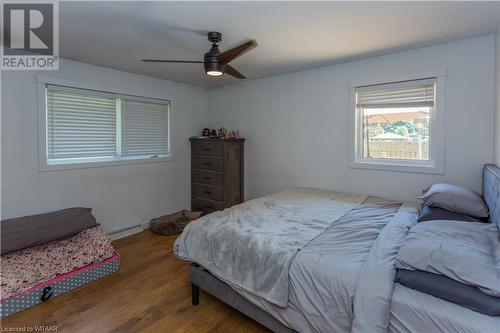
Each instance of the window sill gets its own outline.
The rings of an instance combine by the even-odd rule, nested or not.
[[[365,169],[396,172],[418,173],[429,174],[444,174],[444,165],[437,165],[423,161],[417,161],[417,164],[413,161],[403,160],[381,160],[361,159],[363,160],[354,161],[350,163],[350,168]]]
[[[172,156],[169,155],[156,158],[125,159],[116,159],[96,160],[81,162],[69,161],[65,163],[50,164],[45,161],[41,161],[39,168],[39,172],[70,170],[77,169],[96,168],[113,166],[126,165],[153,163],[172,161],[174,160]]]

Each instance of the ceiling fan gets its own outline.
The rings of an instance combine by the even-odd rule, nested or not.
[[[253,40],[244,43],[225,52],[221,52],[217,44],[222,40],[222,34],[219,32],[208,32],[207,36],[212,45],[209,51],[205,53],[203,61],[177,60],[146,59],[141,60],[144,62],[169,63],[203,63],[207,75],[214,76],[222,76],[223,74],[227,74],[239,79],[243,79],[247,78],[228,63],[257,46],[257,42]]]

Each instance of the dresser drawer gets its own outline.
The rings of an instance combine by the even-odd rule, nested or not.
[[[192,174],[192,182],[196,184],[203,184],[215,186],[220,187],[224,187],[224,175],[211,172],[209,172],[198,170],[194,170]]]
[[[193,156],[192,159],[192,168],[197,169],[215,171],[224,171],[224,159],[220,158],[204,157],[206,156],[200,157],[202,156]]]
[[[220,188],[211,186],[201,185],[195,184],[193,189],[194,191],[194,196],[198,198],[204,198],[213,200],[218,201],[224,201],[224,193],[223,188]]]
[[[224,156],[224,146],[223,144],[213,143],[193,143],[192,146],[192,155],[201,155],[220,156]]]
[[[196,211],[202,211],[206,213],[212,212],[220,210],[224,210],[225,206],[224,204],[225,203],[206,199],[196,198],[193,201],[192,205],[192,209]]]

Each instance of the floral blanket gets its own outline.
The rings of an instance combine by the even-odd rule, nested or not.
[[[25,291],[38,284],[64,274],[83,267],[90,264],[102,261],[112,256],[114,252],[110,237],[99,227],[95,227],[83,231],[75,235],[29,248],[6,254],[0,257],[0,294],[2,300]]]

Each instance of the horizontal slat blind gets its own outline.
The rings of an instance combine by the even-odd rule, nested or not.
[[[122,120],[122,156],[152,156],[167,155],[169,152],[168,132],[169,126],[169,106],[168,102],[162,103],[122,98],[121,104]]]
[[[430,107],[434,106],[435,94],[435,80],[424,79],[424,80],[407,81],[400,84],[388,84],[357,88],[356,97],[356,103],[358,108],[391,108],[414,107]]]
[[[46,94],[47,112],[47,156],[49,160],[55,160],[73,158],[103,157],[116,155],[116,100],[113,96],[99,95],[83,89],[66,89],[55,86],[47,86]]]

